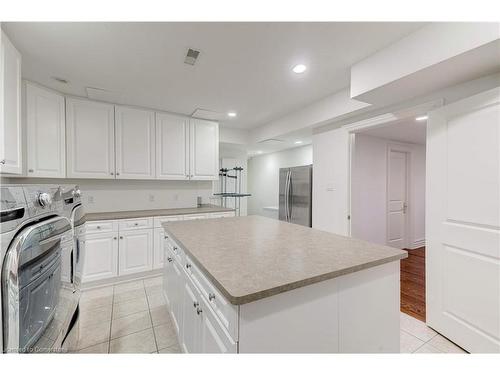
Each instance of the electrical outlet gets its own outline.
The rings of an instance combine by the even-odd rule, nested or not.
[[[91,196],[86,197],[88,198],[88,202],[89,204],[93,204],[94,202],[94,198],[95,197]]]
[[[149,194],[149,202],[154,202],[155,200],[155,196],[153,194]]]

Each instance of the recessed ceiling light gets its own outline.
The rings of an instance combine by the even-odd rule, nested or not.
[[[299,74],[305,72],[307,69],[308,68],[304,65],[302,64],[298,64],[294,66],[292,70],[294,71],[292,72]]]
[[[231,111],[227,113],[228,118],[229,117],[233,117],[233,118],[237,116],[237,113],[233,111]]]
[[[415,118],[416,121],[424,121],[428,119],[428,116],[426,115],[422,116],[420,116]]]
[[[260,150],[255,152],[258,154],[262,154],[264,152]]]
[[[297,141],[295,141],[295,144],[301,144],[304,142],[300,140]]]

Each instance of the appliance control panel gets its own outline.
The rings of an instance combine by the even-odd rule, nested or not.
[[[62,202],[56,198],[59,193],[59,187],[55,186],[34,186],[32,187],[24,187],[25,194],[28,206],[29,211],[31,216],[34,216],[48,213],[62,209]]]

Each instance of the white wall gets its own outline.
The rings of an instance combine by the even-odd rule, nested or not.
[[[278,211],[274,210],[266,210],[265,207],[273,207],[277,208],[279,204],[279,169],[282,168],[313,164],[313,156],[312,145],[309,145],[254,157],[248,160],[248,190],[252,195],[248,200],[248,213],[265,216],[278,219]]]
[[[10,178],[10,183],[19,184],[72,184],[79,185],[83,193],[83,200],[86,212],[99,212],[172,208],[195,207],[197,203],[197,196],[202,196],[202,203],[211,203],[209,199],[212,194],[212,181],[195,181],[121,180],[75,179],[47,179],[25,178]]]
[[[356,134],[352,163],[351,176],[352,183],[351,188],[351,236],[386,245],[387,224],[386,220],[387,204],[387,160],[388,144],[394,144],[403,145],[411,151],[410,161],[409,212],[410,216],[409,225],[409,246],[413,248],[421,246],[425,238],[425,145],[421,145],[397,142],[361,134]]]

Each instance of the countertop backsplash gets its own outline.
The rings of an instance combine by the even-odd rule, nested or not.
[[[157,180],[110,180],[88,179],[66,179],[10,178],[8,182],[12,184],[74,184],[79,186],[83,194],[83,203],[87,213],[119,211],[197,207],[197,197],[201,195],[203,204],[216,203],[211,200],[212,192],[212,181],[179,181]]]

